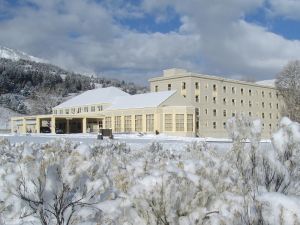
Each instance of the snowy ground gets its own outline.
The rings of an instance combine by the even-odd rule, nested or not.
[[[157,142],[161,144],[166,148],[172,150],[181,149],[194,142],[207,142],[209,146],[213,147],[217,150],[226,150],[230,149],[232,145],[232,141],[230,139],[220,138],[203,138],[187,137],[169,136],[161,134],[159,135],[150,135],[128,134],[114,134],[114,140],[128,144],[133,149],[142,147],[146,145],[149,145],[154,142]],[[7,138],[10,142],[15,143],[23,142],[44,143],[48,142],[54,139],[61,139],[61,138],[82,143],[88,144],[92,144],[98,141],[96,134],[29,134],[25,135],[7,134],[0,134],[0,138]],[[263,147],[272,148],[271,140],[261,140],[261,146]]]

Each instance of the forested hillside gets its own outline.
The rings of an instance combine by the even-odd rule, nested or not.
[[[123,81],[109,79],[83,75],[70,72],[53,65],[44,63],[30,61],[21,59],[17,61],[1,58],[0,61],[0,106],[8,108],[23,114],[29,114],[50,113],[52,107],[58,104],[68,97],[80,92],[98,87],[116,86],[131,94],[139,93],[147,91],[147,88],[137,86],[132,83],[127,83]]]

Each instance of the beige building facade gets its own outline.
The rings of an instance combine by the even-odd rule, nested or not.
[[[284,104],[275,87],[261,85],[254,83],[228,79],[212,76],[193,73],[180,69],[170,69],[164,71],[163,75],[149,80],[150,84],[150,88],[152,92],[170,90],[175,90],[191,104],[195,107],[196,120],[195,122],[196,132],[198,136],[207,137],[227,137],[226,127],[226,123],[229,118],[234,116],[238,113],[243,113],[254,118],[261,119],[263,127],[263,137],[270,137],[270,134],[278,128],[278,121],[281,117],[281,114]]]
[[[96,133],[103,128],[112,129],[113,133],[132,133],[136,132],[147,133],[163,133],[169,135],[182,136],[227,137],[226,126],[227,120],[239,113],[244,113],[252,117],[261,119],[263,124],[263,136],[268,137],[277,128],[281,110],[284,105],[275,88],[252,83],[193,73],[180,69],[164,70],[163,75],[149,80],[151,92],[144,94],[130,95],[114,87],[94,89],[83,93],[53,108],[53,113],[49,115],[43,115],[20,117],[13,117],[11,125],[12,132],[21,133]]]

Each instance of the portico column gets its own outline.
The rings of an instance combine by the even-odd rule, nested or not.
[[[27,131],[26,120],[27,119],[23,118],[23,132],[25,135]]]
[[[51,118],[51,133],[53,134],[57,133],[55,132],[56,130],[55,125],[56,127],[55,122],[55,118],[53,115]]]
[[[82,121],[82,131],[83,133],[87,133],[87,119],[85,116]]]
[[[38,118],[36,118],[36,133],[40,133],[40,119]]]

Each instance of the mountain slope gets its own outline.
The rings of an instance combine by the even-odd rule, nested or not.
[[[32,56],[27,54],[21,51],[11,49],[6,47],[0,46],[0,58],[10,59],[14,61],[17,61],[21,59],[26,60],[42,63],[46,63],[48,61]]]

